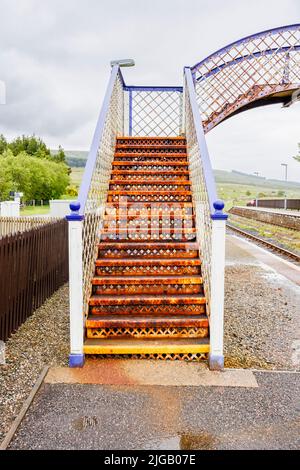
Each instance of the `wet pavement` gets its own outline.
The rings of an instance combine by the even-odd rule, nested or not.
[[[189,386],[185,387],[163,386],[121,386],[93,385],[44,384],[37,396],[28,414],[11,444],[11,449],[85,449],[122,450],[145,449],[160,450],[231,449],[300,449],[300,402],[299,398],[300,386],[300,374],[279,372],[253,372],[258,384],[258,388],[236,387]]]
[[[234,235],[227,235],[226,252],[227,265],[237,264],[260,265],[274,270],[277,274],[282,276],[298,286],[300,286],[300,265],[286,260],[245,239]]]

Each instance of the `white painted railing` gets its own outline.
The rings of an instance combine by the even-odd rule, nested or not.
[[[227,215],[223,213],[224,203],[218,200],[213,172],[211,165],[202,122],[197,103],[194,85],[190,68],[185,68],[185,132],[187,140],[190,174],[192,185],[193,197],[196,213],[196,224],[197,236],[200,246],[200,253],[202,264],[202,273],[210,326],[210,369],[222,369],[224,365],[223,340],[224,320],[224,278],[225,256],[225,236]]]
[[[96,128],[81,187],[78,202],[70,205],[72,212],[67,218],[69,225],[70,312],[70,329],[71,343],[70,366],[75,367],[82,366],[84,361],[83,347],[84,335],[84,325],[88,310],[88,303],[92,290],[92,279],[95,273],[95,262],[101,234],[102,223],[109,186],[110,175],[117,137],[124,134],[124,100],[123,79],[119,68],[117,65],[112,68],[112,72]]]

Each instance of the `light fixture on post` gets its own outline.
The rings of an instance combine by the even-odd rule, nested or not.
[[[123,59],[119,60],[115,60],[111,61],[111,67],[115,67],[113,66],[118,65],[120,67],[131,67],[135,66],[135,61],[132,59]]]

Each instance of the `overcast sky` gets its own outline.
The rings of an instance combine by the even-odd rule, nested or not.
[[[285,24],[300,23],[300,0],[71,0],[0,0],[0,80],[5,81],[7,89],[7,105],[0,105],[0,132],[11,138],[23,133],[40,135],[53,149],[60,144],[67,149],[89,149],[97,118],[110,71],[109,63],[111,59],[124,58],[134,58],[137,67],[123,71],[127,84],[160,85],[181,85],[183,66],[194,64],[219,48],[243,36]],[[209,148],[214,168],[252,172],[256,171],[265,176],[283,178],[282,162],[289,163],[290,179],[300,181],[300,165],[292,160],[297,151],[297,144],[300,140],[300,102],[289,109],[282,110],[280,105],[249,111],[226,121],[208,135]]]

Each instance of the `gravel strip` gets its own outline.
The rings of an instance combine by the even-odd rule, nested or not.
[[[0,441],[4,438],[30,392],[41,371],[45,365],[54,366],[64,366],[68,364],[69,342],[69,311],[68,288],[66,284],[58,291],[21,326],[18,330],[6,343],[6,365],[0,365]]]
[[[246,264],[238,264],[226,266],[225,297],[225,366],[233,368],[248,368],[286,370],[299,370],[299,361],[295,356],[295,350],[300,344],[300,320],[299,316],[300,294],[300,289],[284,278],[265,266]]]

